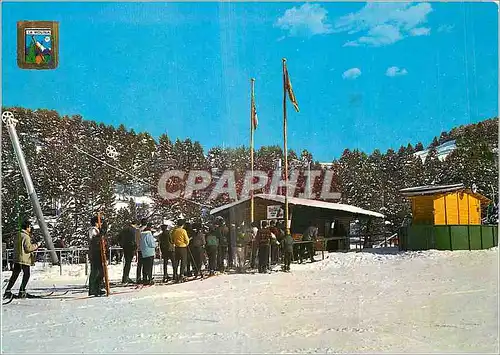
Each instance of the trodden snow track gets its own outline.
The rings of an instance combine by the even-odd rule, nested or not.
[[[291,353],[436,352],[498,352],[498,247],[491,250],[467,252],[422,252],[381,254],[373,252],[328,254],[328,259],[311,264],[292,265],[291,273],[253,274],[229,274],[207,279],[203,282],[189,282],[167,286],[149,287],[109,297],[88,298],[75,302],[65,299],[16,301],[3,309],[2,350],[6,352],[36,352],[133,353]],[[48,280],[42,274],[52,275],[50,270],[34,272],[34,281],[28,286],[31,290],[55,283],[59,286],[85,284],[85,274],[72,271],[76,276],[63,276],[57,279],[58,269]],[[121,265],[116,265],[110,276],[114,281],[121,276]],[[38,337],[26,337],[26,331]],[[132,286],[116,290],[127,291]]]

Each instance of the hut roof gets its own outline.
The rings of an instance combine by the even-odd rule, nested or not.
[[[357,215],[369,216],[379,218],[384,218],[384,215],[380,213],[363,209],[355,206],[344,204],[321,201],[317,200],[289,197],[288,200],[289,204],[294,205],[306,206],[309,207],[327,209],[341,211],[350,213]],[[253,196],[255,198],[259,198],[264,200],[273,201],[281,203],[285,203],[285,196],[281,195],[258,194]],[[247,197],[238,201],[215,208],[210,211],[212,215],[244,202],[249,200],[251,197]]]
[[[470,189],[465,187],[466,186],[462,183],[458,184],[446,185],[430,185],[422,186],[407,188],[399,190],[401,194],[405,197],[411,197],[429,195],[434,195],[459,191],[467,192],[477,198],[483,203],[489,203],[490,199],[476,192],[474,192]]]

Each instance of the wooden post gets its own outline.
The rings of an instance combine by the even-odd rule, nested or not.
[[[110,294],[110,287],[109,283],[108,270],[106,256],[106,247],[104,239],[104,238],[101,234],[100,239],[101,263],[103,268],[104,276],[106,291],[106,295],[109,296]],[[98,219],[99,231],[100,234],[101,224],[101,214],[99,211],[98,215]]]
[[[287,145],[287,127],[286,104],[287,85],[286,78],[286,59],[284,58],[282,59],[283,79],[283,127],[284,149],[284,161],[285,175],[284,173],[285,181],[285,223],[286,235],[290,235],[290,229],[288,224],[289,220],[288,197],[289,190],[288,189],[288,168]]]

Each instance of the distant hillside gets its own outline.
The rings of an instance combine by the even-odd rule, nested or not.
[[[437,152],[437,156],[440,161],[444,161],[449,154],[451,154],[456,148],[456,142],[455,140],[451,140],[446,142],[445,142],[440,145],[436,147]],[[428,149],[414,153],[417,157],[421,158],[422,162],[425,162],[425,160],[431,149]]]

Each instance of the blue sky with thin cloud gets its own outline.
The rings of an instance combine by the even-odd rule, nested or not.
[[[497,5],[493,3],[115,3],[2,3],[2,45],[3,105],[54,109],[63,114],[81,114],[84,118],[149,132],[155,137],[166,132],[171,139],[188,137],[201,142],[204,147],[249,145],[250,78],[255,77],[256,98],[259,122],[255,137],[256,148],[262,145],[282,145],[282,91],[281,58],[287,57],[290,76],[300,109],[298,114],[289,106],[289,147],[296,150],[307,149],[320,161],[329,161],[340,156],[344,148],[359,149],[369,153],[378,148],[383,150],[421,141],[428,145],[434,136],[457,125],[475,122],[498,115],[498,42]],[[59,21],[60,31],[59,68],[51,71],[20,70],[16,63],[16,21],[34,19]]]

